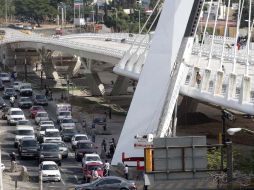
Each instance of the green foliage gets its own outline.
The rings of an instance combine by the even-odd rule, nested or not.
[[[209,150],[207,154],[208,165],[208,169],[220,169],[221,163],[221,150],[219,149],[211,149],[213,150]],[[226,165],[226,161],[224,158],[223,163],[224,167]]]

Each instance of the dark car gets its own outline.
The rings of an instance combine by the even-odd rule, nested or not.
[[[28,120],[21,120],[17,121],[17,124],[15,125],[20,126],[26,126],[30,125],[31,126],[32,125],[30,121]]]
[[[17,95],[15,90],[13,89],[15,88],[5,88],[3,95],[4,100],[5,99],[9,99],[11,96],[15,96],[13,97],[17,98]]]
[[[61,165],[62,155],[59,148],[59,145],[55,143],[43,143],[39,146],[38,157],[38,162],[41,163],[43,161],[55,161],[59,166]]]
[[[41,111],[45,111],[43,107],[41,106],[33,106],[29,109],[30,113],[30,117],[33,119],[34,119],[37,113],[37,112]]]
[[[4,86],[5,87],[1,79],[0,82],[0,90],[4,90]]]
[[[72,128],[66,128],[62,129],[61,134],[62,140],[65,141],[71,141],[72,137],[76,134],[77,134],[77,130],[75,128],[71,127]]]
[[[31,108],[33,104],[33,103],[29,97],[20,97],[19,101],[18,102],[19,107],[22,108]]]
[[[130,181],[120,177],[114,176],[106,176],[108,177],[103,177],[96,180],[90,183],[78,185],[75,188],[75,190],[99,190],[103,189],[108,190],[114,189],[115,190],[136,190],[137,188],[134,181]]]
[[[48,101],[45,95],[34,95],[34,99],[33,97],[34,103],[36,105],[40,105],[47,106],[48,105]]]
[[[82,140],[77,142],[77,147],[75,151],[75,158],[77,161],[81,161],[84,155],[90,153],[97,153],[97,148],[94,143],[89,140]]]
[[[30,138],[22,138],[20,141],[20,143],[18,149],[19,154],[21,157],[21,159],[25,157],[33,157],[34,159],[38,157],[38,144],[37,140]]]
[[[2,111],[3,115],[2,113],[2,119],[6,120],[7,118],[7,116],[6,115],[10,108],[11,107],[4,107]]]
[[[7,106],[7,105],[3,99],[4,98],[0,97],[0,109],[2,109]]]

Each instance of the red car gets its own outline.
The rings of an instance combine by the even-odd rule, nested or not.
[[[93,170],[96,170],[98,174],[99,177],[103,177],[104,169],[103,170],[103,165],[97,162],[93,162],[89,163],[83,166],[83,174],[85,182],[88,183],[91,181],[92,181],[92,176]]]
[[[32,106],[29,111],[30,111],[30,116],[33,120],[34,119],[37,113],[37,112],[42,111],[44,111],[44,108],[41,106]]]

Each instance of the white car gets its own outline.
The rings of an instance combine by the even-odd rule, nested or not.
[[[45,132],[45,134],[43,138],[43,142],[56,141],[62,141],[62,139],[60,135],[60,133],[58,129],[46,129]]]
[[[10,108],[7,113],[6,115],[7,119],[7,124],[9,125],[13,125],[14,123],[14,126],[17,122],[17,121],[21,120],[25,120],[26,119],[24,114],[22,110],[19,108]]]
[[[4,82],[10,82],[10,75],[7,73],[0,73],[0,80],[2,80]]]
[[[64,118],[68,118],[71,119],[72,118],[71,113],[70,111],[59,111],[61,112],[57,112],[57,122],[60,123]]]
[[[73,136],[71,140],[72,149],[75,150],[77,146],[77,142],[81,140],[89,140],[88,136],[85,134],[77,134]]]
[[[58,165],[53,161],[43,161],[39,166],[39,177],[40,175],[42,179],[40,179],[44,182],[45,181],[61,181],[61,174],[59,170]]]
[[[85,154],[82,160],[82,167],[87,164],[90,163],[94,162],[96,163],[103,164],[103,163],[99,155],[94,153],[95,154]]]
[[[23,83],[20,81],[15,81],[13,84],[13,88],[17,91],[19,91],[20,85]]]
[[[32,87],[30,83],[22,83],[19,88],[20,96],[32,96],[33,94],[33,92]]]
[[[32,126],[17,126],[16,129],[16,134],[14,143],[14,147],[17,148],[21,139],[24,138],[35,138],[34,130]]]
[[[71,118],[65,118],[61,121],[60,126],[60,128],[61,130],[67,127],[75,127],[76,126],[74,120]]]
[[[54,125],[54,122],[51,120],[44,120],[39,123],[39,127],[41,127],[43,125]]]
[[[44,124],[40,126],[38,130],[39,132],[38,133],[38,137],[43,138],[43,137],[45,134],[46,129],[55,129],[55,126],[51,124]]]
[[[38,124],[42,121],[49,120],[49,118],[47,112],[43,111],[40,111],[39,113],[38,111],[35,117],[35,123]]]

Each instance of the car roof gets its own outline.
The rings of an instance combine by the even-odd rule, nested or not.
[[[25,125],[23,126],[18,126],[17,125],[16,130],[20,130],[29,129],[34,130],[32,126],[26,125],[28,126]]]
[[[43,165],[58,165],[53,161],[44,161],[40,163]]]
[[[10,111],[23,111],[19,108],[10,108]]]
[[[85,154],[85,157],[91,157],[89,156],[93,157],[91,156],[96,156],[100,157],[98,154],[94,153],[92,154]]]
[[[43,124],[39,126],[42,127],[47,126],[54,127],[54,124]]]
[[[46,129],[46,132],[59,132],[59,130],[57,129]]]
[[[79,141],[77,142],[79,143],[94,143],[90,140],[81,140]]]
[[[48,113],[45,111],[38,111],[37,114],[42,113]]]
[[[89,137],[85,134],[75,134],[74,137],[80,136],[84,136]]]

